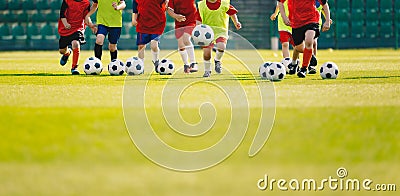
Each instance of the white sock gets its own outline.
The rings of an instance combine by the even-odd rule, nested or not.
[[[186,50],[191,64],[192,63],[196,63],[194,48],[194,46],[192,45],[188,46],[187,45]]]
[[[217,61],[221,61],[222,57],[224,53],[225,52],[220,52],[218,49],[216,52],[215,60]]]
[[[159,52],[157,52],[159,51],[155,52],[152,50],[151,49],[152,57],[153,62],[157,62],[155,61],[159,60]]]
[[[188,60],[188,54],[186,50],[179,50],[179,52],[183,61],[184,65],[189,65]]]
[[[205,71],[211,71],[211,61],[209,60],[204,60]]]
[[[144,64],[144,57],[143,59],[141,58],[138,59],[141,60]]]

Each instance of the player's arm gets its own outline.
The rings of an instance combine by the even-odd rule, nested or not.
[[[132,24],[133,26],[137,26],[138,9],[138,4],[136,0],[133,0],[133,5],[132,10],[133,8],[132,17]]]
[[[330,28],[331,21],[330,16],[330,11],[329,6],[327,0],[319,0],[322,2],[319,2],[323,5],[323,9],[325,14],[325,19],[326,19],[323,25],[322,29],[323,33],[324,31],[328,31]]]
[[[91,7],[90,8],[89,12],[86,14],[85,19],[85,23],[91,28],[95,27],[95,26],[92,22],[90,18],[91,15],[95,13],[98,7],[98,0],[93,0],[93,3]]]
[[[71,27],[71,26],[68,22],[66,18],[65,13],[68,7],[68,6],[65,1],[66,0],[63,0],[60,10],[60,15],[59,13],[60,17],[59,15],[61,21],[63,24],[65,29],[70,29]]]
[[[236,8],[234,8],[231,4],[230,7],[228,11],[226,12],[230,17],[236,28],[238,30],[242,28],[242,26],[238,19],[237,15],[237,11],[238,12]]]
[[[119,5],[117,2],[113,2],[112,5],[115,11],[116,10],[122,10],[126,8],[126,5],[124,0],[120,0],[120,1]]]
[[[286,13],[283,3],[286,0],[278,0],[278,2],[279,12],[282,14],[280,14],[284,22],[287,26],[290,26],[291,24],[289,19]]]
[[[198,25],[202,24],[202,20],[199,10],[197,10],[195,15],[196,21],[196,25]]]
[[[279,12],[279,9],[278,2],[277,2],[275,10],[273,14],[271,14],[270,19],[270,20],[274,21],[276,18]]]
[[[180,14],[176,14],[174,11],[174,6],[173,1],[169,1],[168,3],[167,10],[168,15],[169,15],[177,21],[180,22],[186,21],[186,17],[185,16]]]
[[[324,9],[322,9],[322,14],[326,20],[326,15]],[[333,24],[333,20],[331,18],[330,20],[330,24]]]
[[[86,17],[85,15],[84,21],[87,26],[89,26],[89,27],[95,35],[96,32],[97,34],[97,26],[93,24],[91,19],[90,17]],[[89,13],[91,9],[91,8],[90,4],[87,8],[87,13]]]

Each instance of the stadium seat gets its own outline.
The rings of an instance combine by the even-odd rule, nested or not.
[[[346,10],[350,10],[350,1],[348,0],[337,0],[336,3],[337,10],[342,9]]]
[[[124,9],[125,11],[128,10],[132,10],[133,6],[132,7],[133,1],[132,0],[128,0],[124,2],[126,3],[126,8]]]
[[[354,11],[355,10],[359,11],[364,12],[365,8],[364,1],[360,0],[352,0],[351,3],[351,9]]]
[[[126,11],[125,10],[122,14],[122,19],[123,23],[131,23],[132,21],[132,12]]]
[[[4,23],[0,28],[0,39],[3,40],[11,40],[12,38],[12,36],[9,25],[6,23]]]
[[[17,22],[27,23],[28,21],[28,14],[26,12],[22,12],[22,13],[16,15],[16,18]]]
[[[356,22],[352,22],[351,35],[351,37],[356,38],[363,38],[364,36],[364,24],[362,23]]]
[[[342,9],[338,9],[336,14],[336,18],[337,22],[346,22],[348,23],[350,18],[349,11],[347,10]]]
[[[8,6],[8,1],[6,0],[0,0],[0,11],[5,10],[7,10]]]
[[[24,0],[22,3],[22,9],[26,11],[27,10],[36,10],[36,6],[34,1],[32,0]]]
[[[22,8],[22,2],[19,0],[15,0],[13,1],[9,1],[8,6],[8,10],[21,10]]]
[[[12,13],[13,12],[9,11],[3,15],[4,17],[4,19],[2,19],[2,22],[11,23],[17,22],[17,15]]]
[[[129,39],[130,37],[129,31],[130,27],[131,26],[122,26],[121,33],[121,37],[120,35],[121,39]]]
[[[336,36],[339,40],[341,38],[345,38],[349,37],[349,24],[346,20],[346,22],[345,22],[340,21],[336,22]]]
[[[389,23],[392,24],[393,22],[393,16],[391,12],[383,12],[385,13],[381,13],[380,16],[380,22],[381,24],[385,23]]]
[[[57,38],[54,27],[49,23],[46,23],[41,29],[41,34],[43,39],[50,40],[55,40]]]
[[[378,0],[366,0],[366,8],[367,14],[376,14],[378,11],[379,7]]]
[[[393,11],[393,9],[392,0],[380,0],[380,12],[383,13],[392,13]]]
[[[39,27],[34,23],[29,25],[28,24],[27,31],[27,35],[28,39],[38,40],[43,38],[42,37],[40,33]]]
[[[394,31],[393,26],[392,24],[388,23],[384,23],[382,24],[381,22],[380,30],[380,34],[381,38],[392,38],[394,34],[393,31]]]
[[[61,7],[62,1],[58,0],[52,0],[49,5],[51,10],[55,11],[53,10],[59,10]]]
[[[46,20],[42,13],[38,12],[34,14],[33,14],[31,18],[31,21],[36,23],[45,22]]]
[[[368,21],[367,19],[366,26],[366,37],[369,38],[377,38],[379,35],[379,28],[377,19],[376,21]]]
[[[59,10],[53,10],[51,11],[45,15],[45,17],[46,21],[51,22],[57,22],[59,18]]]
[[[25,40],[27,37],[27,35],[26,35],[24,27],[20,24],[18,24],[12,28],[12,34],[14,38],[14,39],[21,40]]]
[[[135,26],[131,26],[129,30],[130,37],[135,40],[136,40],[137,36],[136,27]]]
[[[49,1],[47,0],[37,0],[36,2],[36,6],[37,10],[46,10],[50,9]]]

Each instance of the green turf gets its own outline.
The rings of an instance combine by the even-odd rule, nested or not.
[[[101,76],[69,75],[70,61],[64,68],[58,65],[59,55],[55,52],[0,52],[0,195],[270,195],[272,191],[259,192],[256,182],[266,174],[275,179],[310,178],[321,179],[336,175],[336,169],[343,166],[347,169],[351,178],[371,179],[376,183],[395,183],[399,192],[400,158],[400,66],[398,51],[387,49],[374,50],[320,50],[318,55],[319,63],[334,61],[340,68],[339,78],[335,80],[323,80],[317,75],[301,79],[288,75],[284,81],[274,83],[276,91],[276,116],[273,129],[267,144],[255,157],[249,158],[247,153],[255,133],[254,128],[246,135],[242,144],[233,155],[219,165],[200,172],[185,173],[168,170],[160,167],[148,160],[137,150],[129,137],[123,118],[122,99],[125,76],[110,77],[105,69]],[[181,112],[188,123],[199,122],[198,107],[203,101],[212,100],[220,113],[228,112],[228,99],[216,89],[207,90],[207,86],[199,86],[183,95]],[[175,147],[192,150],[210,146],[223,136],[224,122],[229,117],[222,116],[212,131],[203,137],[189,138],[159,130],[160,137]],[[249,99],[253,102],[252,89],[255,84],[254,79],[240,67],[234,59],[227,54],[224,58],[224,66],[229,64],[249,94]],[[157,94],[167,82],[170,76],[153,75],[149,81],[150,89],[149,101],[158,103]],[[322,192],[307,192],[291,191],[285,192],[294,195],[324,194],[329,195],[363,195],[383,192],[352,192],[326,190]],[[148,108],[152,125],[161,130],[165,126],[158,106]],[[213,75],[209,80],[223,86],[230,85],[231,75]],[[133,82],[146,80],[151,69],[149,52],[146,53],[146,75],[128,78]],[[279,52],[259,50],[265,60],[280,61]],[[183,83],[191,79],[201,79],[202,72],[188,76],[179,72],[176,81]],[[137,51],[119,51],[120,59],[125,60]],[[253,58],[255,51],[240,51],[242,58]],[[180,69],[180,61],[176,53],[170,57]],[[93,51],[83,51],[81,61],[90,56]],[[105,53],[103,63],[107,65],[109,56]],[[251,112],[259,112],[260,108],[252,107]],[[280,195],[282,191],[275,190],[271,194]],[[201,57],[201,52],[197,51],[197,58]],[[171,52],[163,51],[162,56]]]

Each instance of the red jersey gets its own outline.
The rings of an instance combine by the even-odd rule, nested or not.
[[[62,5],[60,11],[60,17],[58,23],[58,31],[61,37],[62,36],[67,36],[72,34],[78,31],[82,31],[83,32],[85,30],[86,26],[84,22],[85,17],[89,11],[90,9],[90,4],[89,0],[63,0]],[[61,21],[61,18],[66,18],[68,23],[72,26],[71,27],[70,29],[65,29],[65,27]]]
[[[161,35],[163,32],[165,28],[166,24],[166,9],[165,0],[133,0],[133,13],[137,13],[138,14],[136,31],[140,33],[152,34],[156,34]]]
[[[314,0],[288,0],[289,18],[292,28],[298,28],[306,25],[312,23],[319,23],[320,15],[316,8],[316,1]],[[327,2],[327,0],[317,0],[322,4],[320,5],[325,5]],[[284,2],[287,0],[277,0],[280,2]]]
[[[175,21],[175,27],[176,29],[187,26],[196,26],[196,14],[197,10],[195,4],[195,0],[169,0],[168,7],[172,9],[175,12],[173,13],[184,15],[186,18],[186,20],[182,22]]]

